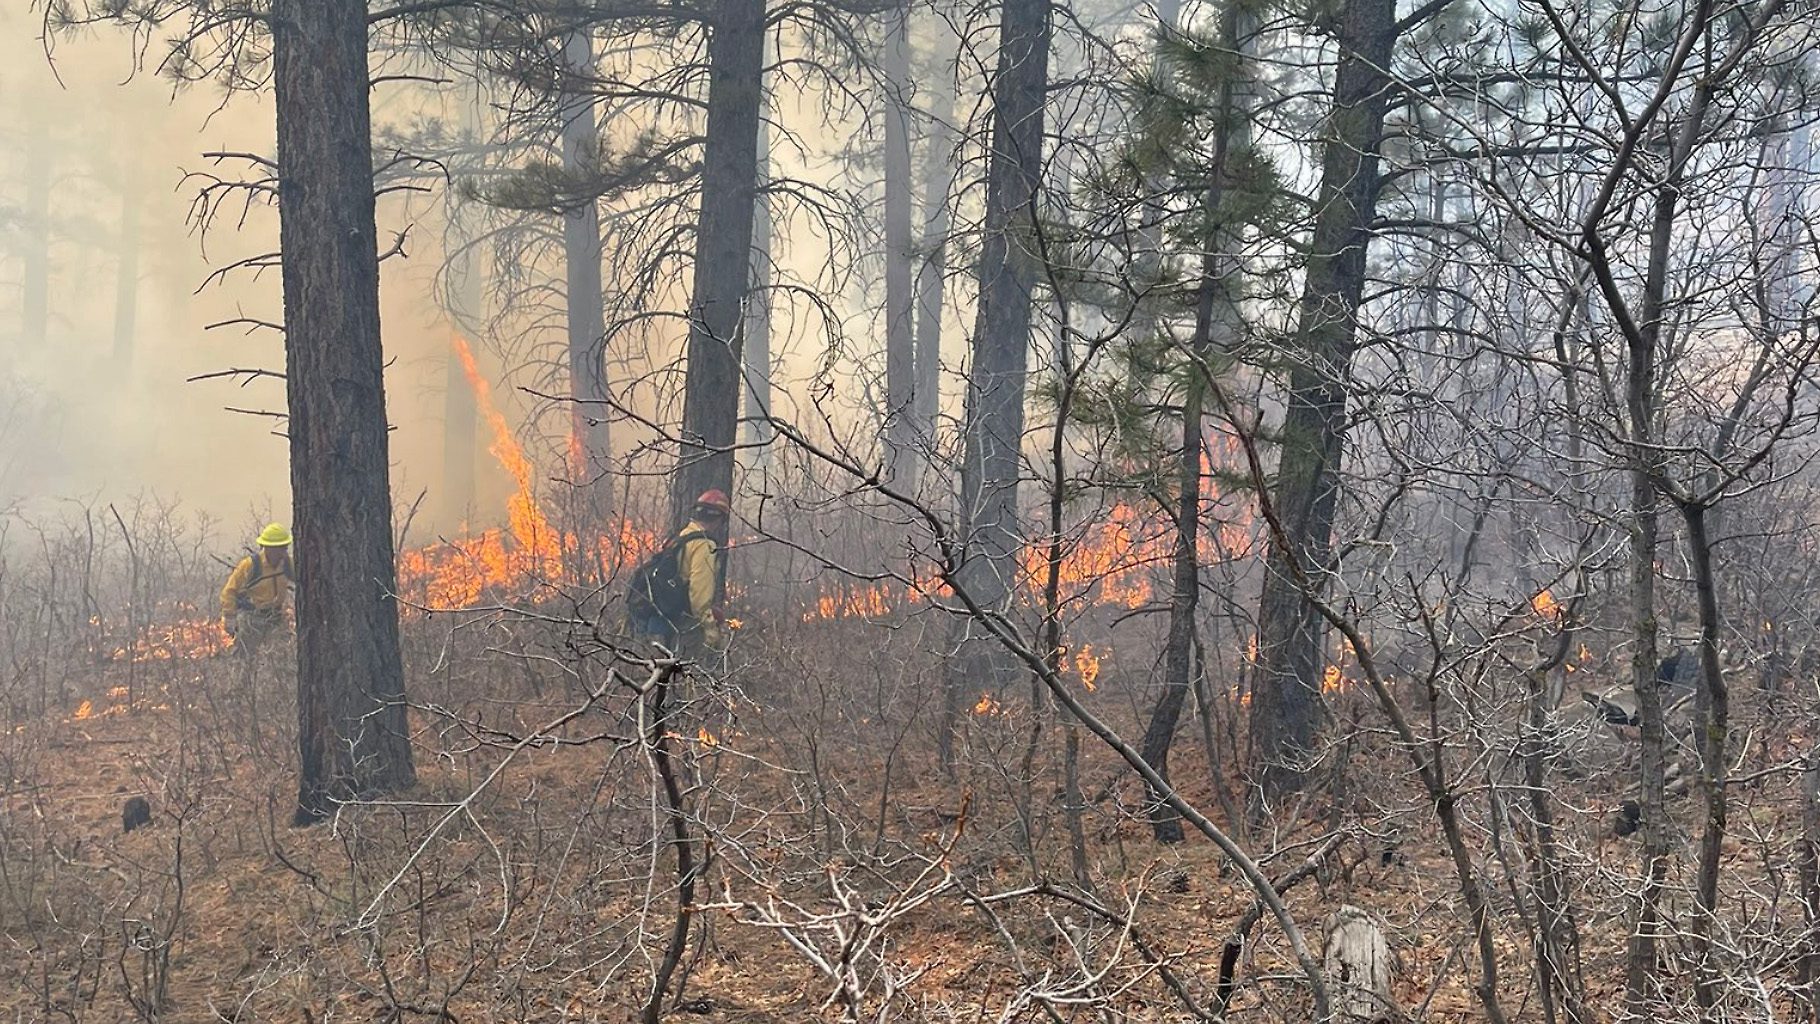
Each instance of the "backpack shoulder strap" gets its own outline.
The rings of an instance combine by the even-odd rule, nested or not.
[[[259,547],[247,548],[248,553],[247,558],[251,561],[254,578],[253,582],[260,582],[274,575],[266,571],[263,554]],[[283,557],[278,571],[275,575],[281,576],[288,581],[295,583],[294,567],[288,551]]]
[[[672,541],[670,547],[679,553],[692,541],[701,540],[712,542],[713,538],[704,531],[692,528],[680,531]]]
[[[679,548],[694,540],[704,540],[718,547],[713,536],[698,528],[683,530],[677,537],[675,542]]]
[[[635,577],[652,577],[665,571],[664,567],[667,562],[673,565],[686,539],[685,535],[677,535],[672,537],[662,546],[645,557],[635,572]]]

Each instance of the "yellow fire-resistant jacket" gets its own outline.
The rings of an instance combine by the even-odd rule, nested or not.
[[[701,628],[703,638],[710,646],[720,646],[721,630],[716,612],[719,602],[718,547],[701,523],[691,520],[682,532],[684,539],[677,557],[678,574],[687,584],[692,615]]]
[[[288,558],[276,561],[263,551],[258,557],[250,555],[242,559],[229,578],[221,593],[221,604],[223,619],[230,619],[240,610],[247,608],[260,611],[278,611],[283,609],[290,587],[290,575],[287,564]]]

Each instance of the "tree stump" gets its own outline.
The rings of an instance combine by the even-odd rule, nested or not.
[[[123,833],[129,833],[139,827],[150,825],[151,819],[151,813],[149,801],[145,798],[136,796],[129,799],[123,804],[122,815]]]
[[[1344,905],[1326,921],[1325,952],[1325,969],[1332,992],[1332,1007],[1336,1020],[1356,1024],[1373,1024],[1394,1018],[1391,988],[1395,965],[1383,929],[1369,912],[1351,905]]]

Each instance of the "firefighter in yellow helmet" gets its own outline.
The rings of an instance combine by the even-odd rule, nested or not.
[[[294,578],[291,550],[292,534],[283,524],[273,523],[264,528],[255,541],[256,549],[239,562],[221,592],[223,625],[234,638],[236,648],[251,652],[268,636],[282,626],[285,607]]]

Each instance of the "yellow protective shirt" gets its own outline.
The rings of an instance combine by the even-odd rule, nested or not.
[[[242,559],[229,578],[221,593],[222,616],[230,619],[244,605],[260,611],[277,611],[283,609],[290,586],[290,579],[283,561],[275,562],[262,552],[260,556],[248,556]]]
[[[711,645],[719,646],[720,628],[715,612],[718,601],[718,547],[701,523],[691,521],[682,533],[682,547],[678,554],[678,574],[687,586],[693,618],[700,626],[704,640]]]

